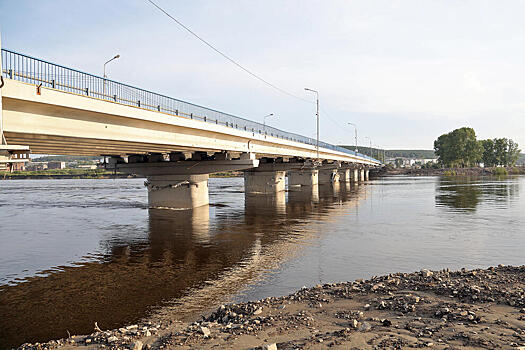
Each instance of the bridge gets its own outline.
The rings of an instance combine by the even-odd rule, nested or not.
[[[347,183],[368,180],[369,168],[381,166],[379,161],[357,152],[211,109],[155,93],[2,48],[0,65],[2,81],[0,91],[0,162],[10,165],[28,160],[28,153],[66,155],[93,155],[104,156],[106,169],[147,177],[148,198],[150,207],[192,208],[208,204],[208,179],[210,174],[227,171],[244,171],[245,192],[273,194],[285,190],[285,179],[287,175],[289,189],[331,184],[341,181]]]

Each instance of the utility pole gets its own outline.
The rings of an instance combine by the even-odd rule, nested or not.
[[[319,92],[315,90],[307,88],[305,88],[306,91],[310,91],[316,93],[316,107],[317,127],[317,140],[316,144],[317,154],[317,161],[318,163],[320,159],[319,158]]]

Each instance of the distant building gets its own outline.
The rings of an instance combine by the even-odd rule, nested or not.
[[[31,171],[47,170],[48,166],[47,162],[28,162],[26,165],[26,170]]]
[[[53,161],[51,162],[47,162],[47,168],[50,169],[65,169],[66,167],[66,163],[64,162],[57,161]]]
[[[78,167],[76,168],[83,169],[97,169],[97,165],[95,164],[88,164],[84,165],[78,165]]]

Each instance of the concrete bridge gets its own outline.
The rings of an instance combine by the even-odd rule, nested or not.
[[[211,173],[243,170],[246,193],[276,193],[285,190],[285,179],[287,175],[289,190],[341,182],[349,183],[368,180],[369,168],[382,166],[378,160],[350,150],[296,134],[287,132],[242,118],[165,96],[8,50],[2,48],[0,65],[2,76],[0,92],[0,162],[8,164],[26,161],[29,153],[72,155],[104,155],[106,168],[130,174],[136,174],[147,178],[148,198],[151,207],[192,208],[209,204],[207,179]]]

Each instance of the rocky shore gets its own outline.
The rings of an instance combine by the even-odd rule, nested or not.
[[[92,349],[273,349],[397,349],[420,348],[449,349],[525,349],[525,266],[515,267],[501,265],[485,269],[453,271],[446,270],[436,271],[423,270],[411,274],[400,273],[351,282],[327,284],[302,289],[288,296],[274,297],[252,302],[225,305],[193,322],[184,322],[174,319],[161,322],[146,322],[113,330],[100,330],[96,324],[93,334],[67,338],[42,344],[24,344],[18,349],[65,349],[82,347]]]

